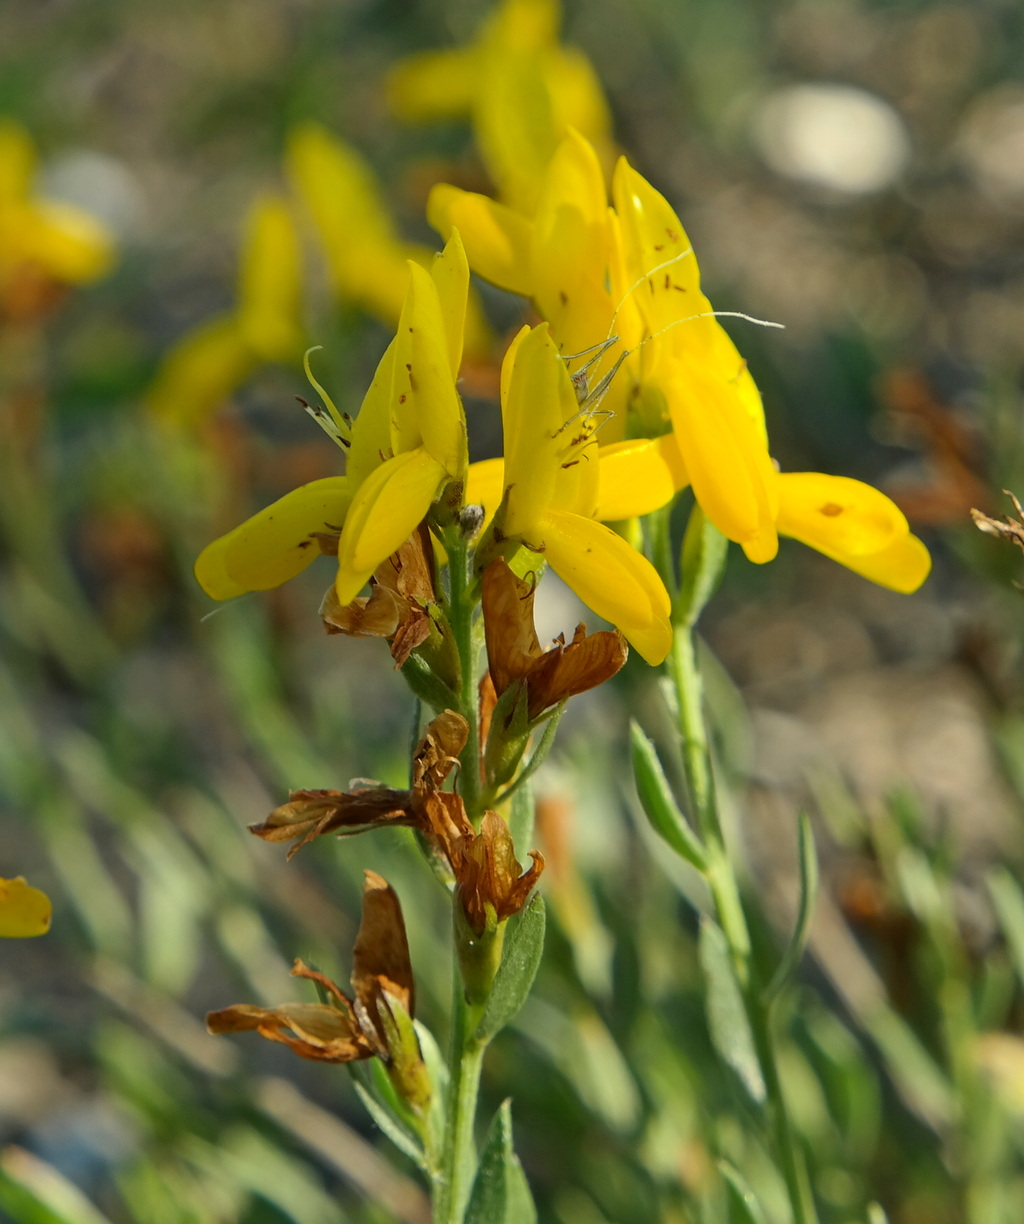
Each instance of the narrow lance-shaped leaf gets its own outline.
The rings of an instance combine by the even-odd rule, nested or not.
[[[735,976],[725,935],[712,920],[705,917],[701,921],[699,939],[699,955],[706,982],[706,1016],[712,1043],[723,1061],[734,1070],[752,1099],[760,1106],[766,1100],[766,1090],[740,988]]]
[[[989,874],[986,882],[990,896],[1009,948],[1018,978],[1024,984],[1024,892],[1005,867],[998,867]]]
[[[717,1164],[725,1184],[728,1207],[728,1218],[731,1224],[766,1224],[766,1219],[762,1209],[747,1181],[735,1167],[723,1159]]]
[[[819,880],[819,872],[816,850],[809,818],[805,812],[801,812],[799,819],[798,841],[800,884],[799,906],[794,929],[787,947],[765,991],[766,1002],[773,1000],[792,975],[804,952],[815,905]]]
[[[355,1086],[357,1094],[375,1123],[394,1145],[422,1169],[426,1169],[426,1158],[422,1147],[416,1138],[408,1130],[406,1124],[400,1121],[380,1100],[364,1087],[362,1083],[356,1081]]]
[[[704,848],[676,804],[654,745],[634,720],[631,724],[631,748],[634,777],[641,804],[654,829],[678,855],[702,872],[706,870],[707,863]]]
[[[510,1100],[505,1100],[492,1120],[480,1157],[478,1168],[463,1224],[536,1224],[537,1214],[521,1165],[513,1150]]]
[[[474,1036],[477,1042],[485,1044],[514,1018],[527,998],[539,965],[543,949],[546,922],[545,907],[542,899],[538,893],[517,917],[511,919],[505,937],[502,960],[494,980],[492,989]]]

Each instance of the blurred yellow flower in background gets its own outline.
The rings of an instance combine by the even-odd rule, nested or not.
[[[43,892],[28,885],[23,876],[10,879],[0,878],[0,938],[17,938],[32,937],[44,934],[50,929],[52,908],[50,900]]]
[[[527,214],[533,213],[544,172],[566,131],[573,127],[594,144],[604,165],[610,169],[614,148],[608,104],[593,67],[581,51],[559,45],[560,7],[556,0],[504,0],[483,25],[475,41],[463,47],[411,56],[392,69],[387,86],[393,113],[410,122],[469,116],[484,167],[505,203]]]
[[[105,276],[115,262],[114,238],[105,226],[90,213],[71,204],[42,197],[33,192],[38,158],[30,135],[11,119],[0,118],[0,312],[16,318],[32,315],[49,304],[54,291],[67,286],[86,284]]]
[[[244,226],[235,309],[198,325],[177,343],[165,357],[147,394],[148,409],[157,419],[179,425],[194,426],[222,406],[261,364],[295,360],[302,351],[304,333],[302,323],[302,257],[298,237],[288,202],[280,195],[264,194],[250,208]]]

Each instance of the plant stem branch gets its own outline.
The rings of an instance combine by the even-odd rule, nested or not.
[[[729,855],[718,810],[711,756],[703,705],[703,688],[695,654],[692,624],[677,624],[669,664],[678,702],[680,733],[693,813],[707,851],[708,861],[706,876],[720,924],[727,941],[755,1045],[767,1095],[766,1111],[776,1153],[787,1188],[794,1224],[816,1224],[817,1218],[805,1167],[787,1107],[777,1061],[770,1009],[751,949],[750,936],[733,861]]]
[[[434,1207],[433,1224],[461,1224],[476,1163],[473,1133],[483,1056],[486,1047],[472,1037],[480,1009],[471,1007],[465,999],[458,963],[453,968],[452,1026],[449,1059],[450,1082],[448,1091],[444,1138],[439,1175],[434,1185]]]

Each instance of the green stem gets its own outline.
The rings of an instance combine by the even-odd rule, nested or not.
[[[751,942],[735,870],[726,844],[718,810],[710,750],[703,706],[703,688],[695,654],[692,624],[677,624],[669,664],[677,699],[684,760],[693,810],[708,856],[706,878],[739,982],[766,1089],[768,1121],[790,1201],[794,1224],[815,1224],[817,1219],[806,1171],[788,1111],[778,1067],[770,1011],[751,950]]]
[[[458,963],[453,966],[452,1026],[449,1059],[450,1080],[447,1098],[444,1140],[439,1174],[434,1184],[433,1224],[461,1224],[476,1164],[473,1133],[483,1056],[486,1046],[472,1038],[481,1009],[466,1002]]]
[[[469,596],[472,582],[468,544],[462,536],[453,531],[444,539],[449,559],[449,620],[459,656],[461,679],[459,696],[460,708],[458,712],[466,719],[469,726],[468,740],[461,756],[462,765],[459,787],[469,818],[477,826],[483,814],[480,808],[481,779],[477,706],[477,650],[474,640],[474,603]]]

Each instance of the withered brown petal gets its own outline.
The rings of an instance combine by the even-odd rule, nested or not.
[[[405,600],[424,604],[436,601],[433,578],[433,548],[429,530],[423,522],[416,531],[375,571],[375,577],[380,584],[390,589]]]
[[[407,614],[398,627],[391,641],[391,653],[397,669],[401,669],[413,651],[425,642],[430,636],[432,625],[429,615],[419,607],[407,606]]]
[[[483,757],[489,734],[493,715],[498,698],[494,683],[489,671],[483,675],[479,685],[479,711],[478,720],[479,736],[481,759]]]
[[[402,620],[403,607],[395,592],[375,582],[368,597],[359,597],[347,605],[340,605],[333,584],[325,594],[320,607],[320,615],[326,630],[329,634],[344,634],[350,636],[391,638],[397,630]]]
[[[414,984],[407,938],[398,896],[382,876],[367,869],[364,874],[362,919],[354,948],[352,982],[357,1001],[370,1015],[383,1043],[384,1037],[377,1013],[377,1001],[384,989],[397,997],[410,1015],[414,1015]]]
[[[516,680],[528,674],[534,662],[542,653],[535,631],[533,610],[535,587],[519,578],[500,556],[487,566],[480,581],[486,645],[490,673],[498,697]]]
[[[414,754],[413,767],[414,789],[422,785],[435,788],[441,785],[456,762],[468,739],[469,729],[467,719],[453,710],[445,709],[428,724]]]
[[[463,856],[463,843],[475,835],[461,796],[452,792],[424,791],[416,795],[417,810],[421,815],[425,830],[447,859],[454,873],[458,875]]]
[[[316,838],[333,832],[345,836],[373,827],[410,825],[417,822],[412,810],[409,792],[383,787],[366,787],[347,792],[331,790],[292,791],[289,802],[276,808],[262,824],[249,826],[249,831],[264,840],[278,842],[298,839],[288,852],[289,859],[303,846]]]
[[[267,1039],[285,1044],[302,1057],[315,1061],[346,1062],[370,1057],[374,1052],[348,1015],[329,1005],[295,1003],[273,1008],[265,1008],[242,1004],[211,1012],[207,1016],[207,1029],[214,1034],[231,1033],[254,1030]]]
[[[626,640],[618,630],[596,632],[588,636],[581,624],[569,646],[558,645],[544,654],[536,663],[528,678],[528,715],[531,720],[548,708],[562,701],[599,685],[614,676],[624,665],[628,656]]]

